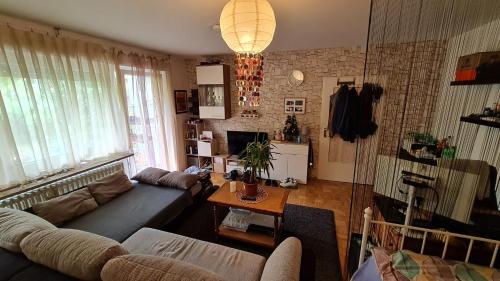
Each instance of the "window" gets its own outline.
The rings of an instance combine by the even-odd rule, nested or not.
[[[165,118],[172,113],[172,108],[165,107],[164,98],[168,93],[166,82],[167,74],[165,71],[153,71],[152,69],[133,67],[122,65],[120,68],[122,72],[126,93],[131,146],[135,156],[136,170],[141,170],[147,167],[157,167],[170,170],[176,169],[175,148],[173,126],[165,127]]]
[[[128,151],[128,143],[125,114],[125,105],[120,96],[118,81],[113,62],[106,54],[104,50],[79,42],[71,52],[55,52],[62,50],[56,46],[65,43],[62,38],[43,38],[39,35],[26,32],[17,32],[13,33],[0,29],[0,129],[2,133],[0,137],[0,189],[77,166],[83,162],[109,156],[115,153]],[[77,43],[72,41],[68,43],[72,46]],[[15,33],[16,41],[12,38]]]

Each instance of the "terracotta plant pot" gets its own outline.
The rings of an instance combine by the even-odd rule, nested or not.
[[[257,196],[258,190],[258,184],[256,183],[252,184],[244,183],[244,192],[246,196],[253,197]]]

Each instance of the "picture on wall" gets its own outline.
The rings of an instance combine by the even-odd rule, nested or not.
[[[187,91],[185,90],[174,90],[175,101],[176,113],[178,114],[188,112],[188,100]]]
[[[285,98],[285,113],[290,114],[305,114],[305,98]]]

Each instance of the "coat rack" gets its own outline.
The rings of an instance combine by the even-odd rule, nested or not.
[[[339,79],[337,79],[337,84],[338,86],[343,85],[355,85],[356,80],[353,76],[352,80],[339,81],[341,80]]]

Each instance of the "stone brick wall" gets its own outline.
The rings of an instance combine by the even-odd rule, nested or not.
[[[336,48],[290,51],[266,52],[264,62],[264,85],[261,92],[261,106],[255,108],[260,113],[261,117],[257,119],[244,119],[239,116],[243,108],[238,105],[238,98],[235,87],[233,55],[212,56],[207,59],[211,61],[220,61],[231,66],[232,112],[231,118],[227,120],[206,120],[206,129],[213,131],[218,142],[220,151],[225,153],[227,149],[226,130],[239,130],[269,132],[271,138],[275,130],[282,129],[287,116],[284,112],[284,98],[306,98],[306,114],[296,116],[300,127],[307,126],[310,130],[310,136],[312,143],[316,168],[318,157],[318,144],[320,129],[320,117],[322,82],[322,77],[339,76],[363,76],[365,53],[360,47],[357,48]],[[199,64],[199,59],[186,59],[189,87],[196,88],[196,79],[195,66]],[[300,70],[305,74],[304,84],[294,88],[288,84],[288,76],[294,68]],[[316,171],[313,167],[312,176],[316,176]]]
[[[386,44],[382,46],[373,46],[369,49],[366,72],[368,77],[376,77],[375,80],[379,79],[384,89],[384,96],[385,102],[383,118],[379,123],[379,135],[380,139],[378,153],[385,155],[396,155],[398,143],[409,131],[427,132],[431,131],[436,101],[438,96],[439,88],[446,50],[446,41],[425,41],[413,43]]]

